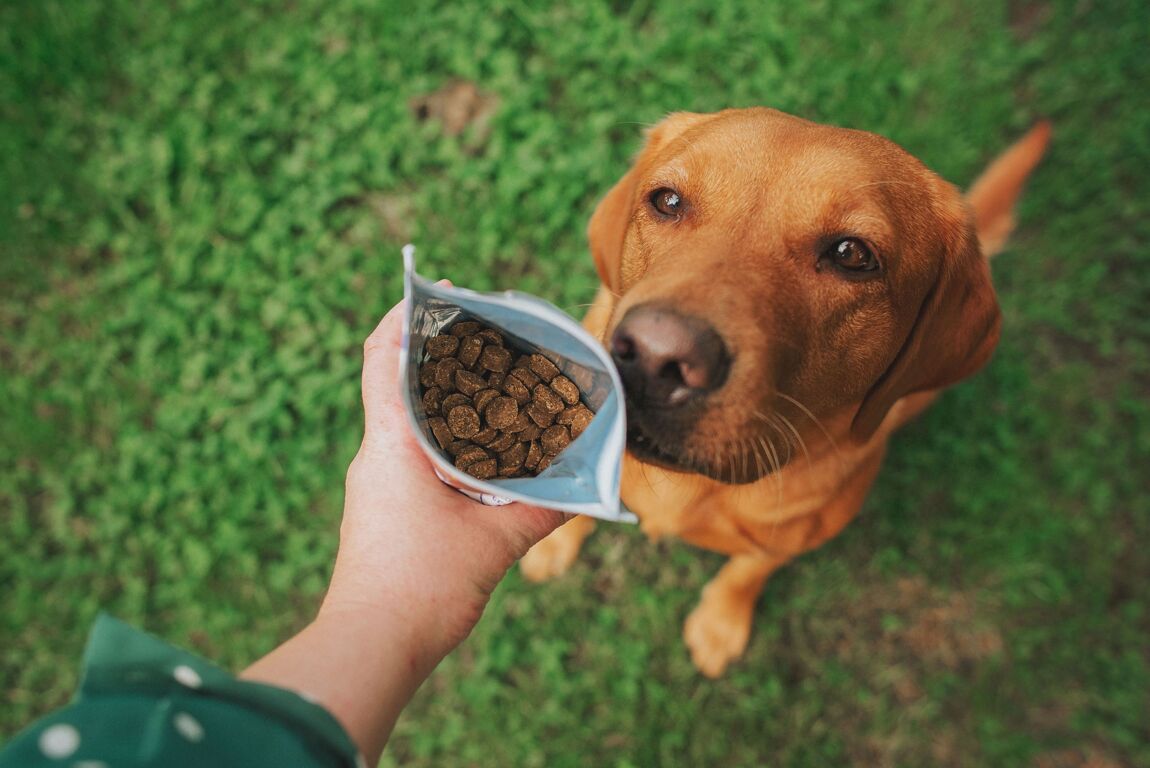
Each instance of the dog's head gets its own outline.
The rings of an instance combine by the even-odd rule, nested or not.
[[[634,166],[600,203],[589,224],[590,243],[601,280],[618,298],[605,338],[628,391],[628,447],[638,459],[735,483],[754,481],[786,461],[787,454],[773,447],[818,429],[813,421],[847,413],[847,430],[835,439],[865,441],[873,435],[894,403],[906,394],[947,386],[978,370],[990,357],[999,335],[1000,313],[969,209],[958,191],[890,141],[869,133],[819,125],[766,109],[746,109],[707,115],[676,113],[652,129]]]

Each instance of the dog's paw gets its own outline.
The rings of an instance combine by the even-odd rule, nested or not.
[[[559,576],[566,572],[574,562],[581,548],[582,538],[567,534],[561,527],[537,543],[519,560],[520,571],[527,580],[534,582],[542,582]]]
[[[741,657],[747,646],[752,622],[753,606],[724,594],[707,590],[699,603],[686,620],[683,632],[684,639],[696,668],[707,677],[716,678],[723,674],[729,663]]]

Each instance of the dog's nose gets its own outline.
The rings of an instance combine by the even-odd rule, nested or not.
[[[654,306],[641,305],[628,311],[611,337],[611,353],[630,398],[639,405],[656,406],[679,406],[717,389],[725,382],[730,362],[730,355],[722,339],[712,326],[700,319],[680,314],[670,309]]]

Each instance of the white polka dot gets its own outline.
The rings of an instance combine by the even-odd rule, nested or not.
[[[204,737],[204,730],[201,724],[191,715],[183,712],[179,712],[173,718],[173,725],[180,734],[189,741],[194,742],[202,741]]]
[[[40,734],[38,744],[41,751],[47,758],[60,759],[69,757],[78,749],[80,742],[80,734],[74,726],[66,724],[57,724],[46,729]]]
[[[70,768],[109,768],[108,764],[102,761],[96,760],[84,760],[75,762],[70,765]]]
[[[365,759],[362,754],[358,753],[356,755],[356,764],[357,768],[367,768],[367,764]]]
[[[192,668],[186,665],[179,665],[174,668],[172,673],[174,678],[180,683],[186,687],[195,689],[200,688],[202,684],[202,680],[199,674]]]

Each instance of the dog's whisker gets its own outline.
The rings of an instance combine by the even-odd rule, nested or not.
[[[776,395],[800,409],[814,424],[823,434],[826,438],[832,450],[836,457],[840,462],[844,461],[842,454],[832,434],[813,413],[813,412],[799,401],[793,397],[777,390]]]
[[[786,458],[783,464],[788,464],[793,457],[794,446],[790,435],[782,429],[778,422],[776,414],[771,414],[765,418],[765,423],[776,433],[780,436],[787,453]]]
[[[800,448],[801,439],[785,429],[782,423],[782,417],[778,414],[774,414],[774,423],[779,429],[780,434],[785,442],[787,449],[787,463],[791,462],[795,457],[795,453],[796,449]]]
[[[793,436],[795,443],[803,453],[809,466],[813,463],[811,455],[799,431],[789,419],[781,414],[775,414],[777,421],[787,428]]]
[[[765,455],[760,455],[756,442],[748,438],[739,442],[744,446],[744,450],[754,461],[754,468],[757,476],[761,477],[766,475],[771,471],[765,459]]]
[[[776,488],[776,504],[781,506],[783,499],[783,489],[784,480],[781,471],[781,464],[778,451],[772,439],[760,435],[760,440],[762,440],[770,458],[770,462],[773,468],[774,481]]]

